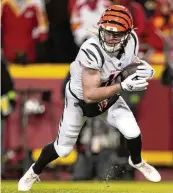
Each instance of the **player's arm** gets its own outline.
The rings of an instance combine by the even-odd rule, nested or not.
[[[131,75],[124,80],[123,82],[115,84],[110,86],[104,87],[99,87],[101,82],[100,79],[100,73],[98,70],[90,69],[92,68],[83,67],[82,79],[82,83],[84,100],[87,103],[92,103],[100,101],[112,96],[119,92],[120,90],[127,91],[141,91],[147,89],[148,83],[145,79],[137,80],[133,79],[136,77],[136,73]]]
[[[83,66],[82,81],[83,93],[84,99],[86,103],[92,103],[100,101],[105,99],[116,94],[117,93],[121,90],[121,87],[119,83],[116,84],[111,86],[103,87],[99,87],[101,83],[100,73],[99,70],[95,70],[90,68],[84,67]]]

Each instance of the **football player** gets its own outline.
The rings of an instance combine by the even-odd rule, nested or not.
[[[119,130],[124,136],[127,142],[127,147],[130,155],[128,160],[130,165],[138,170],[149,180],[153,182],[159,182],[162,178],[156,169],[144,161],[141,156],[142,142],[140,129],[131,111],[119,93],[122,92],[141,91],[147,89],[148,85],[147,81],[153,77],[154,71],[150,65],[146,61],[141,61],[143,64],[139,66],[136,72],[128,77],[120,83],[116,83],[116,77],[126,66],[131,64],[137,56],[138,52],[138,39],[134,29],[132,16],[131,15],[127,8],[117,5],[113,5],[104,12],[98,24],[98,34],[94,35],[83,43],[74,62],[71,64],[70,69],[71,78],[66,86],[65,107],[59,125],[58,135],[55,141],[48,144],[44,147],[37,161],[29,169],[20,180],[18,184],[18,190],[26,191],[30,190],[34,182],[38,180],[41,173],[46,165],[59,157],[65,157],[70,154],[75,144],[81,129],[88,117],[92,117],[99,116],[109,124]]]

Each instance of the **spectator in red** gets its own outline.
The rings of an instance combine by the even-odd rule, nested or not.
[[[73,8],[76,2],[76,0],[69,0],[68,3],[68,9],[69,15],[71,15]]]
[[[157,0],[157,8],[156,8],[154,16],[148,21],[147,22],[147,27],[145,31],[145,42],[146,42],[156,49],[158,51],[163,51],[164,47],[165,38],[169,36],[171,31],[171,28],[173,28],[173,13],[172,4],[171,0]]]
[[[168,85],[173,85],[173,43],[173,1],[171,0],[157,0],[157,8],[155,14],[152,19],[152,23],[159,36],[163,39],[163,50],[166,57],[166,63],[165,68],[163,72],[161,80],[163,84]]]
[[[171,31],[171,29],[173,26],[173,2],[170,1],[172,0],[157,0],[157,8],[154,15],[152,19],[152,22],[156,30],[162,33],[163,36],[169,36]]]
[[[35,47],[36,39],[39,39],[39,41],[43,41],[47,38],[47,34],[48,28],[47,21],[43,6],[40,0],[27,0],[29,1],[21,0],[3,0],[2,3],[1,15],[2,27],[2,43],[4,55],[10,62],[24,63],[28,63],[35,62],[36,58],[36,52]],[[33,30],[38,29],[34,32]]]

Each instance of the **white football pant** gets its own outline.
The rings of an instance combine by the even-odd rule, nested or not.
[[[65,157],[69,155],[73,149],[73,148],[76,143],[78,136],[83,125],[88,118],[87,117],[83,117],[83,114],[82,109],[78,106],[73,105],[78,102],[77,99],[72,96],[69,90],[69,86],[67,85],[70,83],[67,83],[66,88],[66,97],[63,115],[62,115],[59,126],[59,130],[57,138],[54,143],[54,146],[56,151],[60,158],[61,157]],[[106,112],[100,115],[100,117],[110,125],[116,128],[123,134],[125,138],[130,139],[137,138],[140,134],[140,130],[138,125],[131,111],[121,96],[119,98],[116,103],[109,108]]]

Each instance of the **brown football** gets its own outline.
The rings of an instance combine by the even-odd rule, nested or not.
[[[140,62],[136,63],[138,62],[134,63],[132,63],[128,65],[128,66],[124,68],[122,72],[117,76],[117,80],[118,82],[122,82],[124,80],[129,76],[135,73],[137,69],[138,65],[139,66],[144,64]]]

